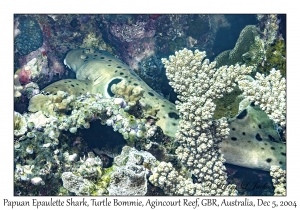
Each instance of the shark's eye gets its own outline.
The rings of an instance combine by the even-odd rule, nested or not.
[[[114,95],[114,94],[111,90],[112,85],[117,84],[123,80],[118,78],[117,78],[115,79],[114,79],[108,84],[107,88],[107,92],[112,98]]]
[[[242,111],[237,117],[237,119],[243,119],[247,114],[247,110],[246,109]]]

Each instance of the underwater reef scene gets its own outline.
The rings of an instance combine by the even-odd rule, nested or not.
[[[14,196],[136,196],[170,196],[174,195],[197,196],[220,196],[224,195],[245,196],[263,196],[286,195],[286,15],[282,14],[226,14],[133,14],[112,15],[104,14],[14,14]]]

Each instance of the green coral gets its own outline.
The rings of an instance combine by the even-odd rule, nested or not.
[[[236,63],[243,64],[245,63],[243,56],[250,51],[252,45],[258,45],[255,41],[255,37],[259,36],[255,25],[247,25],[241,32],[235,46],[232,50],[221,53],[215,58],[216,63],[217,62],[216,66],[217,68],[224,65],[235,65]]]
[[[262,62],[265,58],[265,53],[266,55],[265,49],[265,45],[263,40],[258,37],[260,36],[256,36],[254,42],[250,47],[248,52],[242,55],[242,57],[244,61],[247,66],[257,66],[262,63]]]
[[[266,51],[266,59],[264,62],[264,64],[259,66],[257,70],[259,72],[265,74],[269,74],[270,70],[273,68],[280,70],[281,75],[284,77],[286,77],[286,46],[285,41],[280,39],[281,40],[276,40],[274,44],[269,47]]]
[[[94,187],[90,192],[91,195],[94,196],[104,195],[108,195],[108,193],[107,189],[109,185],[110,181],[110,178],[113,171],[113,167],[108,168],[102,169],[102,173],[103,175],[94,182]]]
[[[75,100],[75,96],[74,95],[68,96],[69,95],[62,91],[58,91],[56,95],[48,95],[38,94],[32,97],[29,103],[28,109],[31,113],[32,112],[42,111],[43,114],[47,116],[56,116],[56,112],[60,113],[64,113],[70,110],[70,103]]]

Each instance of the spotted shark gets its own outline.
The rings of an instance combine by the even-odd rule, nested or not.
[[[156,125],[160,127],[166,136],[174,137],[179,123],[179,115],[175,105],[157,93],[151,88],[126,64],[109,53],[105,51],[90,49],[76,49],[69,52],[64,60],[64,64],[69,68],[76,73],[76,79],[66,79],[58,81],[46,87],[43,91],[54,94],[59,90],[68,92],[68,93],[77,95],[89,92],[93,94],[100,93],[106,98],[115,97],[110,87],[124,80],[128,84],[141,87],[145,92],[140,100],[140,102],[156,110]],[[286,147],[280,140],[279,136],[268,123],[262,123],[258,114],[254,112],[252,107],[249,106],[236,117],[229,120],[230,136],[221,143],[221,149],[227,163],[239,166],[269,171],[271,165],[277,165],[284,169],[286,164]]]

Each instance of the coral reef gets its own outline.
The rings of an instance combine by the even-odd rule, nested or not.
[[[181,161],[186,165],[197,178],[203,187],[215,184],[218,189],[223,189],[227,185],[225,168],[223,164],[225,161],[219,147],[219,143],[228,136],[229,132],[227,121],[223,118],[219,120],[212,120],[215,105],[211,100],[222,97],[224,93],[232,91],[235,85],[234,81],[240,80],[244,78],[244,74],[248,74],[252,71],[252,67],[241,66],[237,65],[233,66],[223,66],[218,69],[215,68],[216,62],[209,63],[208,59],[204,60],[205,56],[205,52],[200,52],[197,50],[194,52],[185,49],[175,53],[175,56],[170,56],[169,59],[161,59],[166,68],[166,73],[171,85],[178,94],[179,101],[176,101],[176,109],[179,110],[181,120],[176,137],[181,145],[176,149],[176,153]],[[212,195],[223,194],[218,191],[213,190],[211,191],[203,191],[203,193]],[[222,191],[226,194],[229,192]]]
[[[270,131],[263,131],[262,119],[251,119],[251,130],[249,128],[251,101],[255,101],[279,125],[274,132],[285,129],[285,81],[273,67],[285,73],[285,42],[280,36],[278,15],[258,15],[259,26],[250,25],[243,30],[234,49],[225,52],[216,58],[217,63],[204,60],[205,54],[197,50],[193,52],[182,48],[205,50],[209,57],[213,57],[216,34],[220,28],[236,28],[226,15],[183,15],[179,14],[171,15],[81,15],[71,14],[72,15],[14,15],[15,60],[14,91],[15,102],[14,125],[14,195],[63,195],[95,196],[110,195],[209,195],[237,195],[237,186],[227,183],[238,183],[243,179],[228,180],[224,163],[224,157],[221,153],[220,142],[227,138],[242,138],[245,130],[249,141],[250,131],[257,134],[255,129],[260,128],[260,138],[273,140],[277,147],[270,144],[264,149],[266,156],[274,150],[281,152],[281,158],[285,160],[285,147],[279,148],[277,138],[270,136]],[[119,57],[140,75],[159,94],[143,89],[136,83],[127,83],[123,81],[105,88],[113,93],[115,98],[105,98],[104,93],[90,94],[85,86],[76,85],[74,73],[64,68],[63,59],[68,51],[81,47],[110,51],[115,57]],[[166,103],[156,103],[161,94],[172,99],[171,87],[165,84],[167,80],[162,62],[165,66],[170,83],[178,95],[176,106],[180,114],[180,125],[175,140],[163,134],[161,126],[167,119],[171,118],[178,122],[178,117],[174,107]],[[285,195],[285,171],[272,166],[271,174],[275,188],[275,195]],[[226,121],[223,117],[231,117],[235,115],[239,101],[243,99],[235,82],[241,84],[246,99],[240,105],[240,112],[249,111],[242,124],[237,121]],[[70,78],[69,88],[81,94],[76,94],[53,84],[51,94],[41,91],[47,84],[62,78]],[[269,76],[258,75],[255,80],[250,78],[246,79],[243,75],[250,72],[251,67],[239,66],[243,64],[250,65]],[[109,144],[96,148],[94,141],[102,142],[103,140],[120,144],[112,149]],[[171,108],[166,116],[158,115],[159,109],[167,105]],[[148,96],[155,106],[150,107],[142,101]],[[92,131],[95,122],[99,131],[96,136]],[[173,54],[176,50],[176,55],[161,61],[161,57]],[[115,136],[106,134],[102,129],[111,130]],[[125,78],[136,75],[130,72],[127,76],[117,75]],[[118,134],[122,144],[114,139]],[[126,142],[128,146],[123,147],[121,155],[120,150]],[[276,161],[283,166],[285,161]],[[84,136],[83,132],[89,132],[89,136]],[[172,123],[176,129],[179,123]],[[229,129],[236,131],[228,134]]]

